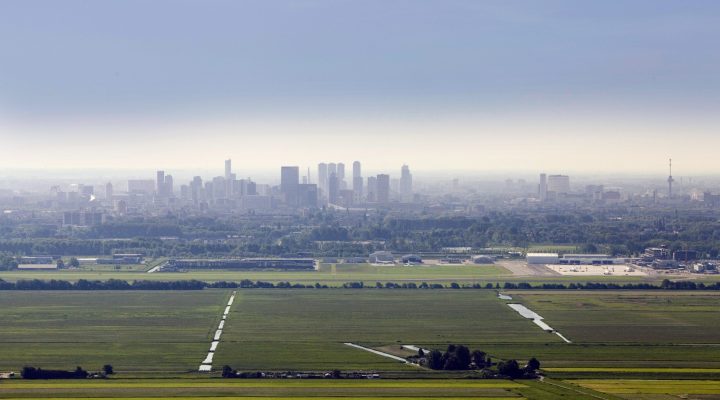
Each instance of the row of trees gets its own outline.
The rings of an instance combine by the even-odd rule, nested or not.
[[[85,379],[89,377],[103,377],[114,374],[113,365],[107,364],[103,366],[101,373],[89,373],[81,367],[79,365],[74,371],[56,370],[49,370],[27,366],[22,369],[21,376],[24,379]]]
[[[244,289],[263,288],[294,289],[329,289],[328,285],[319,283],[307,284],[284,282],[250,281],[246,279],[239,282],[220,281],[214,282],[207,282],[196,280],[162,281],[140,280],[129,282],[124,280],[112,279],[106,281],[81,279],[75,282],[60,280],[20,280],[13,282],[0,279],[0,290],[201,290],[207,288],[240,288]],[[398,283],[388,282],[378,282],[373,286],[367,286],[362,282],[350,282],[342,284],[342,288],[357,289],[371,288],[378,289],[489,289],[493,290],[504,289],[553,290],[698,290],[711,291],[720,290],[720,282],[712,283],[685,281],[671,281],[665,278],[660,285],[645,283],[572,283],[568,284],[554,283],[547,283],[534,285],[524,282],[519,283],[507,282],[503,285],[488,283],[484,285],[478,283],[461,285],[454,282],[447,285],[423,282],[419,284],[411,282]]]

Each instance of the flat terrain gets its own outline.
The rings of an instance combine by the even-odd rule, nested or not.
[[[720,326],[720,315],[717,311],[720,306],[720,293],[709,292],[625,291],[510,291],[514,302],[522,303],[542,316],[547,323],[574,342],[571,346],[548,346],[525,349],[536,354],[547,367],[677,368],[720,368],[720,331],[715,327]],[[497,354],[505,354],[502,348],[496,348]]]
[[[470,265],[374,266],[367,264],[322,264],[319,271],[264,271],[198,270],[186,272],[175,272],[149,273],[122,270],[116,271],[110,269],[92,270],[28,271],[0,271],[0,279],[11,281],[26,279],[40,279],[44,280],[57,279],[75,281],[80,279],[95,280],[121,279],[128,280],[160,280],[164,281],[193,279],[205,281],[239,281],[243,279],[270,281],[274,282],[285,281],[296,283],[313,283],[318,282],[336,285],[351,281],[364,281],[369,284],[373,284],[377,281],[387,281],[400,282],[404,281],[419,282],[423,281],[464,282],[494,281],[499,277],[511,277],[513,273],[499,265]]]
[[[24,364],[47,368],[73,368],[79,364],[89,370],[99,370],[105,363],[110,363],[119,371],[153,371],[182,372],[195,369],[206,352],[213,327],[221,314],[228,291],[207,291],[62,292],[6,291],[0,293],[0,371],[19,371]]]
[[[66,382],[51,381],[37,382],[17,381],[2,383],[0,398],[31,397],[46,397],[50,392],[52,397],[131,398],[208,398],[212,397],[252,399],[315,398],[357,398],[378,399],[390,397],[394,399],[470,398],[497,399],[517,399],[522,397],[516,390],[526,387],[521,383],[506,381],[411,380],[335,380],[240,380],[206,379],[183,379],[165,380],[150,379],[114,380],[87,382],[80,381]]]
[[[350,342],[370,347],[389,345],[411,344],[443,349],[451,342],[482,348],[489,344],[561,343],[561,339],[535,328],[531,322],[520,317],[497,299],[493,291],[447,290],[342,290],[338,289],[318,290],[271,290],[240,290],[229,317],[221,346],[216,357],[216,365],[228,364],[241,370],[274,369],[346,369],[406,370],[415,368],[359,350],[348,347],[342,343]]]

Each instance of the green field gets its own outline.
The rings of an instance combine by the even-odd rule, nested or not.
[[[720,368],[720,332],[716,328],[720,323],[720,315],[716,312],[720,304],[720,293],[709,292],[615,291],[512,291],[513,301],[522,303],[545,318],[546,322],[574,342],[571,346],[548,346],[529,348],[524,351],[533,352],[544,361],[547,367],[657,368]],[[497,348],[496,353],[504,354],[503,349]]]
[[[23,365],[69,369],[79,365],[93,371],[110,362],[119,374],[107,381],[0,381],[0,398],[215,398],[312,398],[455,398],[606,399],[629,398],[660,399],[720,394],[720,382],[712,380],[720,370],[719,295],[711,292],[607,291],[512,291],[513,302],[521,302],[544,317],[546,322],[573,340],[569,345],[516,314],[490,290],[250,289],[238,291],[214,360],[215,374],[205,375],[194,372],[206,353],[230,292],[226,290],[181,291],[132,291],[52,292],[16,291],[0,292],[0,371],[19,371]],[[444,348],[449,343],[459,343],[487,351],[495,359],[538,357],[552,379],[519,382],[451,379],[468,374],[427,371],[347,346],[344,341],[397,352],[400,344],[413,344],[428,348]],[[370,381],[259,380],[220,380],[216,373],[225,363],[241,371],[271,370],[328,371],[332,369],[378,371],[385,379]],[[396,380],[392,377],[446,379]]]
[[[650,400],[651,399],[717,399],[720,394],[720,381],[714,380],[627,380],[614,379],[610,380],[582,380],[574,381],[574,383],[599,392],[617,395],[622,398],[633,399],[641,398]]]
[[[410,369],[414,368],[342,344],[350,342],[370,347],[389,345],[412,344],[444,349],[449,343],[459,343],[483,348],[490,344],[541,344],[562,342],[558,337],[544,333],[527,320],[518,316],[495,297],[495,293],[490,291],[354,290],[240,290],[227,324],[227,332],[221,344],[222,349],[217,356],[218,365],[227,364],[242,370],[271,369]]]
[[[222,311],[227,291],[99,292],[54,292],[15,291],[0,293],[0,358],[0,371],[18,371],[24,364],[49,368],[73,368],[78,365],[98,371],[105,363],[113,364],[118,371],[150,371],[181,372],[195,369],[207,350],[210,335]]]
[[[374,266],[367,264],[322,264],[319,271],[260,271],[200,270],[187,272],[149,273],[125,270],[115,271],[114,267],[91,270],[29,271],[0,271],[0,279],[15,281],[23,279],[40,279],[44,280],[57,279],[76,281],[80,279],[95,280],[121,279],[128,280],[188,280],[193,279],[205,281],[239,281],[243,279],[270,281],[274,282],[285,281],[304,283],[320,282],[335,285],[350,281],[362,281],[373,284],[377,281],[456,281],[473,282],[493,280],[500,277],[512,277],[510,271],[498,265],[438,265],[416,266]]]

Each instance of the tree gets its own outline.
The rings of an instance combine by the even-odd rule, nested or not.
[[[498,372],[502,375],[506,376],[510,378],[517,378],[521,376],[522,372],[516,360],[509,360],[507,361],[501,361],[498,365]]]
[[[420,357],[424,357],[425,355],[424,349],[420,348],[418,350],[418,356]]]
[[[224,365],[222,369],[222,377],[225,378],[233,377],[236,375],[236,371],[232,369],[233,368],[228,365]]]
[[[477,368],[483,368],[487,366],[487,362],[486,358],[487,354],[485,352],[478,350],[474,350],[471,354],[471,358],[473,363],[475,364]]]
[[[528,362],[524,369],[526,373],[533,373],[539,369],[540,369],[540,362],[534,357],[533,356]]]
[[[71,268],[72,267],[76,268],[80,266],[79,260],[75,257],[71,257],[68,264]]]
[[[437,350],[432,350],[429,354],[427,358],[427,366],[431,369],[435,370],[439,370],[443,368],[443,356],[441,352]]]
[[[110,375],[114,374],[113,366],[109,364],[107,364],[103,366],[103,370],[106,375]]]

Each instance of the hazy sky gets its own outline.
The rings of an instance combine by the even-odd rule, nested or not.
[[[416,170],[446,169],[482,171],[501,170],[564,172],[665,171],[668,156],[672,156],[680,174],[712,174],[720,170],[720,2],[683,0],[514,1],[388,0],[131,1],[3,0],[0,4],[0,168],[216,168],[221,171],[223,158],[232,157],[236,170],[276,168],[281,164],[316,165],[318,161],[363,161],[369,168],[397,170],[405,162]]]

